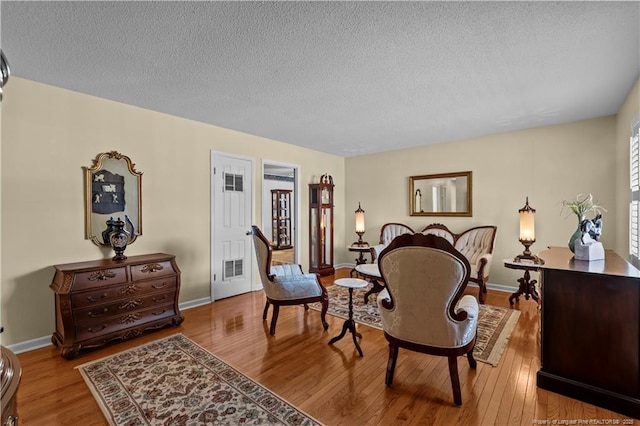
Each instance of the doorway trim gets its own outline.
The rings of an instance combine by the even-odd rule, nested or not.
[[[266,159],[262,159],[260,180],[261,186],[261,201],[264,194],[264,182],[265,166],[275,166],[293,169],[294,175],[294,198],[293,202],[295,206],[295,214],[292,221],[292,225],[294,230],[293,234],[294,256],[294,263],[300,264],[300,254],[299,249],[301,238],[299,225],[300,221],[301,196],[300,177],[300,165],[296,164]],[[264,212],[261,213],[261,225],[262,229],[265,229],[264,218]]]

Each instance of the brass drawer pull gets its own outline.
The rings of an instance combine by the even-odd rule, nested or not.
[[[153,264],[148,264],[144,266],[141,270],[142,273],[153,273],[157,271],[163,270],[164,268],[161,264],[157,263],[151,263]]]
[[[103,299],[107,297],[107,293],[103,293],[99,298],[100,299],[96,299],[92,296],[89,296],[88,295],[87,300],[91,302],[95,302],[101,299]]]
[[[100,270],[102,271],[97,271],[92,273],[88,278],[89,281],[103,281],[112,278],[116,277],[116,274],[109,270]]]
[[[166,282],[162,282],[162,284],[152,284],[152,287],[156,289],[160,289],[165,287],[166,286]]]
[[[104,315],[105,314],[108,312],[108,308],[105,307],[102,311],[97,313],[89,312],[88,315],[89,317],[93,318]]]
[[[164,295],[160,298],[158,298],[154,297],[152,300],[157,303],[158,302],[160,302],[166,300],[166,295]]]
[[[95,330],[91,327],[90,327],[86,330],[91,333],[96,333],[101,331],[107,328],[107,324],[103,324],[101,328],[96,330]]]
[[[164,309],[160,312],[152,312],[153,315],[161,315],[165,313],[168,310]]]

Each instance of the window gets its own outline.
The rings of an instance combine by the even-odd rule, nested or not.
[[[635,121],[632,127],[630,142],[630,189],[631,193],[630,200],[630,233],[629,240],[630,260],[636,267],[640,267],[640,139],[639,135],[640,121],[640,115]]]
[[[224,175],[225,187],[225,191],[243,192],[243,175],[237,174],[225,173]]]

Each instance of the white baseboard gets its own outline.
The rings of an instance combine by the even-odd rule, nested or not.
[[[52,345],[51,336],[43,337],[27,341],[7,346],[7,348],[16,354],[33,350]]]
[[[204,297],[206,298],[197,299],[195,300],[182,303],[179,304],[179,308],[180,310],[184,310],[211,303],[213,300],[209,297]]]
[[[518,287],[509,286],[497,284],[489,283],[487,283],[487,289],[508,293],[513,293],[517,291]]]
[[[10,345],[7,346],[8,349],[17,354],[33,350],[52,345],[51,336],[47,336],[35,339]],[[207,297],[199,299],[178,304],[181,311],[211,303],[212,301],[210,297]]]

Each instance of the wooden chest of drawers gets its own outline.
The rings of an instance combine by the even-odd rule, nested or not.
[[[121,261],[114,261],[110,259],[60,265],[55,266],[56,271],[50,287],[55,293],[56,329],[52,336],[52,343],[60,348],[62,357],[69,359],[77,355],[81,349],[102,346],[116,339],[128,339],[138,336],[147,330],[172,325],[179,325],[184,319],[179,310],[178,303],[180,284],[180,271],[175,261],[175,256],[161,253],[137,256],[133,256]]]

